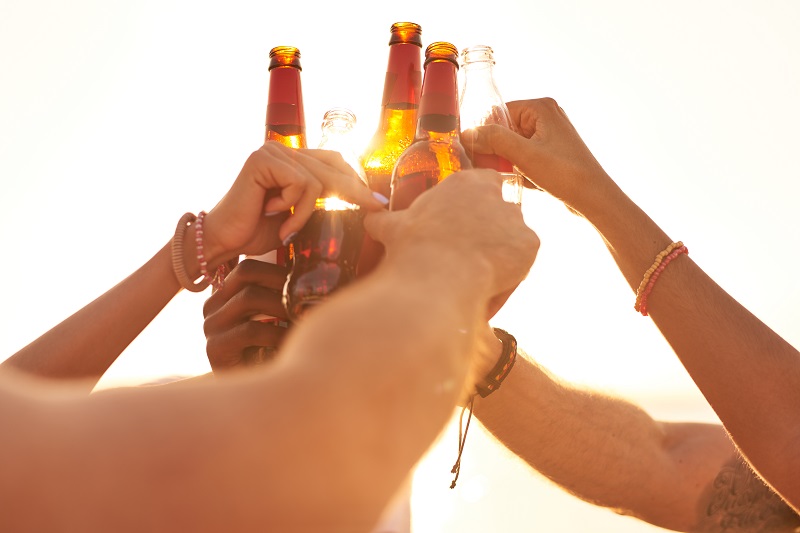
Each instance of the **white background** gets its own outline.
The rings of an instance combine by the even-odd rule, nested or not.
[[[608,173],[676,240],[684,240],[695,260],[730,293],[795,346],[800,345],[800,286],[795,277],[800,256],[798,213],[800,122],[800,4],[790,1],[608,1],[443,3],[408,1],[393,9],[372,1],[311,3],[179,1],[1,0],[0,15],[0,252],[4,267],[0,313],[0,359],[10,355],[129,274],[167,242],[181,213],[211,208],[228,188],[248,154],[262,142],[268,81],[268,52],[274,45],[296,45],[302,52],[304,98],[310,146],[317,144],[322,113],[332,106],[347,106],[359,116],[359,137],[365,142],[377,125],[391,23],[408,20],[422,24],[424,45],[441,39],[462,47],[485,43],[495,48],[497,82],[506,101],[545,96],[556,97]],[[542,248],[531,274],[494,322],[514,333],[524,349],[560,376],[645,403],[656,415],[713,419],[686,374],[650,321],[633,312],[633,296],[593,228],[544,194],[526,191],[523,201],[526,219],[542,238]],[[415,532],[528,531],[646,531],[652,528],[580,502],[546,483],[476,430],[470,435],[458,490],[447,490],[456,443],[452,428],[419,469],[415,485]],[[112,367],[103,385],[206,372],[201,308],[204,296],[182,292]]]

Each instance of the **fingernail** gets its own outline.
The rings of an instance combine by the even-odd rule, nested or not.
[[[385,196],[378,192],[372,192],[372,196],[385,206],[389,204],[389,199],[385,197]]]
[[[264,216],[266,217],[270,217],[275,216],[284,212],[286,211],[278,210],[280,211],[268,211],[264,212]]]
[[[284,238],[282,242],[283,246],[288,246],[286,245],[290,244],[293,239],[297,234],[297,232],[292,232]]]

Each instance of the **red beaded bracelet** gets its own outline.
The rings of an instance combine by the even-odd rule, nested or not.
[[[670,262],[681,254],[688,254],[688,249],[686,246],[682,246],[673,251],[663,259],[663,260],[653,272],[649,279],[646,287],[641,296],[641,300],[639,310],[643,316],[648,316],[647,305],[647,300],[658,278]]]

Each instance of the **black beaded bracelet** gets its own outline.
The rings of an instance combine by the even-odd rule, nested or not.
[[[503,351],[496,365],[483,379],[476,387],[478,394],[484,398],[499,388],[502,382],[510,372],[515,362],[517,354],[517,342],[514,336],[499,328],[493,328],[494,334],[503,343]]]

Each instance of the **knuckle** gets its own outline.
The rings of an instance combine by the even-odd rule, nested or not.
[[[557,102],[554,98],[550,97],[544,97],[539,100],[545,107],[553,110],[557,110],[559,106]]]

